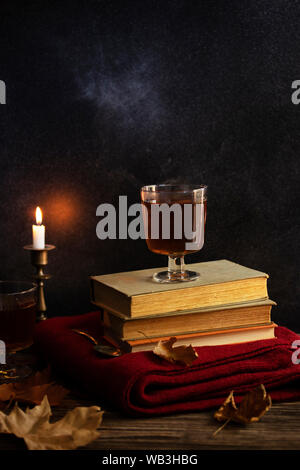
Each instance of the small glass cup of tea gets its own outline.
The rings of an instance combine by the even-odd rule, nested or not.
[[[30,282],[16,281],[0,281],[0,379],[16,379],[28,375],[30,368],[24,363],[19,364],[16,357],[18,352],[26,349],[33,344],[33,336],[36,319],[37,293],[37,288],[36,284]]]
[[[197,186],[181,184],[162,184],[160,185],[152,185],[141,187],[141,196],[145,236],[148,248],[154,253],[163,254],[168,256],[168,270],[160,272],[154,274],[153,279],[157,282],[180,282],[193,281],[199,278],[200,274],[194,271],[185,270],[184,255],[194,253],[200,250],[203,246],[207,207],[207,185],[201,185]]]

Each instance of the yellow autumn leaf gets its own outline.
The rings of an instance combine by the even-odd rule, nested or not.
[[[102,421],[102,417],[103,413],[100,408],[96,406],[86,407],[77,407],[70,411],[61,419],[51,424],[49,420],[52,413],[47,396],[45,396],[40,404],[31,409],[27,408],[24,412],[17,404],[8,415],[0,411],[0,433],[4,433],[13,434],[19,438],[23,438],[29,450],[69,450],[86,445],[98,438],[101,435],[98,429]]]

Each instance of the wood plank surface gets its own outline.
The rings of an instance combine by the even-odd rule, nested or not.
[[[105,411],[103,419],[100,438],[83,449],[90,450],[190,450],[300,450],[300,402],[294,403],[274,404],[260,422],[246,426],[229,424],[213,438],[213,433],[220,425],[213,419],[213,410],[201,412],[150,418],[130,418],[114,411]],[[64,399],[60,406],[53,408],[53,421],[60,418],[68,411],[76,406],[102,405],[94,401],[89,401],[70,397]],[[23,441],[11,436],[1,434],[0,439],[0,450],[22,450],[26,448]]]

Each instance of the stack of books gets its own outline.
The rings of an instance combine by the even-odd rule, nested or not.
[[[151,277],[158,269],[150,269],[96,276],[91,276],[91,302],[102,308],[102,320],[108,336],[126,345],[127,349],[133,352],[137,351],[152,350],[160,340],[166,340],[173,336],[177,338],[176,345],[185,344],[194,346],[230,344],[273,338],[276,324],[271,321],[271,308],[276,303],[269,299],[267,287],[268,274],[225,260],[214,261],[192,264],[187,268],[201,273],[200,278],[194,282],[167,284],[154,282]]]

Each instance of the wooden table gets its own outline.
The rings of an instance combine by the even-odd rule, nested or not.
[[[114,411],[106,411],[103,417],[101,437],[96,441],[85,447],[86,450],[136,450],[140,449],[149,450],[221,450],[287,450],[300,450],[300,402],[294,403],[274,404],[260,422],[245,427],[235,424],[229,424],[213,438],[213,433],[220,425],[213,419],[213,410],[209,411],[150,418],[130,418]],[[53,420],[59,419],[69,410],[77,406],[102,405],[99,403],[75,398],[70,395],[65,398],[60,406],[53,408]],[[11,450],[26,449],[23,441],[8,435],[0,435],[0,450]]]

